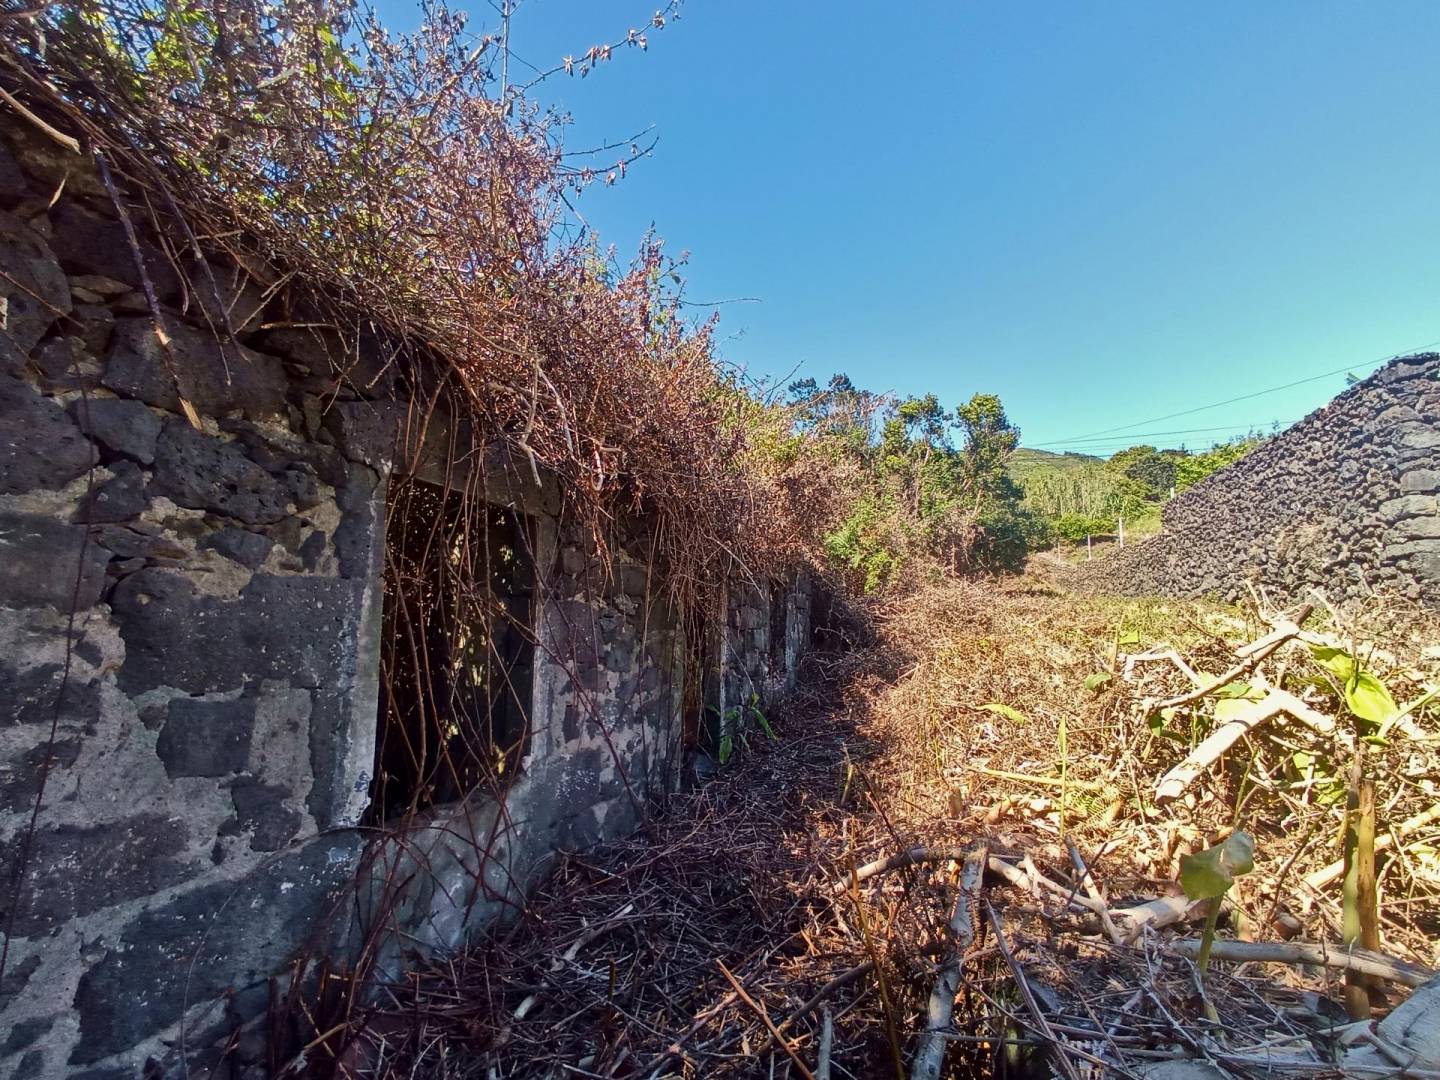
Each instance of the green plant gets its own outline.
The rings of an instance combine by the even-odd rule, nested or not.
[[[1180,884],[1189,900],[1209,900],[1211,904],[1207,917],[1197,958],[1197,967],[1202,980],[1207,970],[1222,899],[1234,883],[1235,878],[1251,872],[1254,866],[1254,841],[1246,832],[1236,830],[1222,843],[1194,855],[1181,856],[1180,865]]]
[[[716,706],[708,706],[709,710],[720,720],[720,735],[717,745],[717,758],[721,765],[727,764],[733,756],[737,739],[748,751],[749,741],[746,720],[750,718],[772,742],[779,742],[778,737],[768,719],[760,708],[758,694],[752,693],[749,703],[744,706],[731,706],[722,713]]]

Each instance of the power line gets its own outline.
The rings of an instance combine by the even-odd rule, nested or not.
[[[1272,419],[1258,422],[1227,424],[1204,428],[1141,432],[1129,435],[1085,438],[1047,443],[1027,444],[1029,449],[1040,449],[1059,446],[1083,446],[1089,444],[1119,443],[1123,441],[1127,445],[1139,445],[1138,441],[1156,437],[1189,434],[1209,433],[1219,431],[1249,431],[1268,426],[1276,421]],[[1289,422],[1281,422],[1283,426],[1289,426]]]
[[[1071,443],[1091,437],[1126,431],[1149,424],[1160,422],[1255,398],[1346,373],[1357,367],[1382,364],[1402,356],[1420,352],[1440,344],[1440,339],[1424,345],[1381,357],[1364,364],[1353,364],[1292,382],[1217,402],[1121,426],[1083,434],[1049,444]]]

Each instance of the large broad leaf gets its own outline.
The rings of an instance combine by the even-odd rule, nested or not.
[[[979,709],[998,714],[1017,723],[1027,723],[1028,719],[1024,714],[1010,706],[1000,703],[993,702],[980,705]]]
[[[1385,723],[1398,711],[1398,707],[1385,685],[1369,672],[1361,671],[1352,682],[1346,684],[1345,691],[1346,703],[1351,712],[1363,719],[1378,725]]]
[[[1194,855],[1182,856],[1180,863],[1180,883],[1187,897],[1192,900],[1212,899],[1223,895],[1232,885],[1235,877],[1248,873],[1253,869],[1254,844],[1252,838],[1244,832],[1236,831],[1221,844]]]
[[[1347,707],[1357,717],[1378,725],[1383,724],[1398,712],[1398,707],[1386,686],[1371,673],[1360,666],[1352,654],[1342,649],[1323,646],[1312,646],[1311,651],[1315,661],[1342,682]]]

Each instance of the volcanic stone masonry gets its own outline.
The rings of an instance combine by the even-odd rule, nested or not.
[[[1244,594],[1247,580],[1265,588],[1275,600],[1298,601],[1317,588],[1335,602],[1386,593],[1440,608],[1440,354],[1428,353],[1398,358],[1245,457],[1165,504],[1162,533],[1084,567],[1078,577],[1086,587],[1132,595],[1214,596],[1234,601]]]
[[[10,119],[0,131],[0,835],[0,927],[12,932],[0,987],[0,1078],[164,1076],[214,1064],[238,1030],[224,1068],[239,1076],[264,1050],[257,1021],[301,954],[349,963],[366,940],[375,977],[391,976],[414,955],[459,948],[475,930],[516,907],[556,854],[625,835],[682,780],[685,738],[741,705],[769,699],[792,682],[809,634],[808,580],[765,587],[736,584],[710,623],[715,642],[687,642],[682,619],[649,569],[645,522],[617,525],[613,562],[603,575],[566,516],[566,494],[555,481],[496,467],[485,475],[486,498],[532,520],[537,579],[531,712],[518,772],[501,800],[475,791],[433,808],[402,837],[359,827],[372,802],[379,700],[386,494],[403,459],[423,478],[446,483],[429,446],[399,454],[405,408],[381,346],[366,338],[347,377],[338,380],[311,330],[269,326],[264,285],[222,258],[183,266],[192,277],[214,276],[220,296],[186,295],[174,266],[147,240],[141,255],[164,310],[161,341],[119,216],[85,159],[33,137]],[[225,344],[207,326],[224,306],[239,339]],[[200,418],[199,430],[183,416],[176,374]],[[685,679],[704,680],[690,717]]]

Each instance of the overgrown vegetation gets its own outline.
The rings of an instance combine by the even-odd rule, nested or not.
[[[856,591],[870,593],[896,583],[905,575],[917,576],[1017,568],[1040,534],[1037,520],[1021,506],[1022,491],[1004,467],[1021,438],[997,395],[979,394],[948,410],[934,394],[891,401],[855,387],[848,377],[839,373],[822,390],[812,378],[798,381],[788,387],[788,404],[794,429],[807,439],[807,452],[829,464],[840,483],[831,489],[832,519],[823,533],[824,552]]]
[[[1122,519],[1132,531],[1147,531],[1149,522],[1158,527],[1158,510],[1168,498],[1179,494],[1244,456],[1260,444],[1261,437],[1253,434],[1196,453],[1181,449],[1160,450],[1151,445],[1139,445],[1120,451],[1106,460],[1075,455],[1051,455],[1052,460],[1031,457],[1017,474],[1024,493],[1023,507],[1044,520],[1052,542],[1082,543],[1088,537],[1115,534]]]

